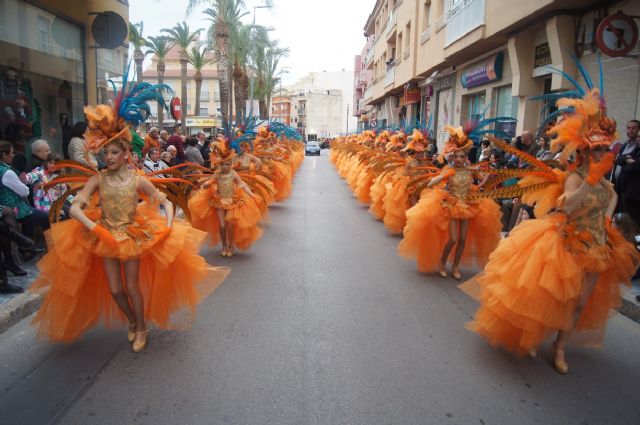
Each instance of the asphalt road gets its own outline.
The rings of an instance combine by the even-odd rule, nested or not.
[[[131,352],[123,329],[119,332],[96,329],[74,344],[62,346],[37,341],[27,319],[0,336],[0,424],[63,424],[421,424],[542,424],[553,425],[640,424],[640,326],[620,315],[611,320],[603,350],[575,348],[568,352],[571,374],[562,377],[550,367],[550,355],[546,346],[537,359],[515,359],[494,349],[463,327],[477,306],[450,281],[417,273],[415,265],[394,255],[397,241],[356,202],[328,161],[326,150],[321,158],[308,157],[296,178],[293,198],[271,210],[272,224],[251,251],[228,260],[209,250],[205,255],[212,264],[229,264],[234,270],[225,283],[200,307],[196,323],[188,333],[153,331],[147,351],[138,355]]]

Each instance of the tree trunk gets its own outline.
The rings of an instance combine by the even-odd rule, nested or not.
[[[244,99],[242,96],[242,78],[243,74],[242,69],[237,63],[234,66],[233,78],[234,84],[235,110],[235,118],[237,123],[243,122],[245,117],[245,106]]]
[[[216,23],[215,42],[215,46],[217,61],[218,78],[220,87],[220,98],[221,106],[222,126],[224,129],[228,128],[229,122],[229,105],[231,84],[229,70],[228,43],[228,29],[226,28],[226,24],[218,20]]]
[[[195,114],[196,116],[200,116],[200,108],[201,88],[203,79],[201,71],[197,70],[196,70],[194,78],[195,82],[195,87],[196,91],[195,96]]]
[[[163,84],[164,82],[165,62],[159,58],[157,65],[158,80],[158,84]],[[163,124],[164,126],[164,109],[158,104],[158,127],[160,130],[164,130]],[[164,90],[160,90],[162,91],[164,98]]]
[[[249,98],[249,94],[250,80],[246,72],[246,70],[242,70],[242,75],[239,82],[238,86],[238,90],[240,93],[241,104],[246,117],[248,115],[248,111],[246,109],[246,103]]]
[[[267,104],[265,98],[262,98],[262,96],[259,100],[259,108],[260,118],[263,119],[267,119]]]
[[[136,74],[137,82],[139,83],[143,81],[143,75],[142,67],[144,59],[144,55],[141,49],[137,48],[134,52],[134,59],[136,70]]]
[[[186,129],[186,116],[188,112],[187,85],[187,62],[186,51],[182,51],[180,55],[181,73],[181,124],[184,132]]]

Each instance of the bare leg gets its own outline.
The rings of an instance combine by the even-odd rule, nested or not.
[[[465,247],[466,239],[469,229],[469,220],[460,220],[459,228],[459,237],[456,248],[454,260],[452,267],[452,274],[455,279],[459,280],[461,277],[460,273],[458,269]]]
[[[441,259],[441,264],[446,265],[448,259],[450,255],[451,251],[453,247],[458,241],[458,220],[451,219],[449,229],[449,239],[444,248]]]
[[[136,322],[135,316],[132,310],[127,297],[123,290],[123,286],[121,278],[121,264],[119,260],[114,258],[104,258],[103,261],[105,270],[109,284],[110,291],[114,300],[122,312],[124,313],[128,320],[130,325]]]
[[[229,256],[233,255],[234,243],[234,224],[228,222],[227,227],[227,231],[228,251],[228,256]]]
[[[575,311],[571,330],[565,331],[562,330],[558,331],[557,337],[553,347],[554,355],[554,360],[556,364],[556,369],[565,369],[564,374],[568,369],[564,355],[566,344],[572,332],[576,325],[585,306],[588,301],[599,278],[599,274],[591,273],[586,275],[584,284]]]
[[[227,229],[226,231],[227,224],[225,219],[226,213],[223,209],[217,209],[216,212],[219,224],[219,230],[220,236],[222,243],[222,252],[223,256],[226,256],[227,246]]]
[[[136,332],[145,331],[144,311],[144,303],[142,295],[139,288],[138,276],[140,263],[138,259],[130,260],[123,263],[123,267],[126,281],[126,292],[130,302],[135,318],[136,328]]]

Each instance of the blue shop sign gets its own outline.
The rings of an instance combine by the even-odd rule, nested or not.
[[[504,58],[504,52],[500,52],[489,57],[466,68],[461,75],[461,83],[463,87],[467,89],[502,79],[502,70]]]

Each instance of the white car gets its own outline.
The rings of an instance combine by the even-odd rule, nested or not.
[[[315,155],[320,156],[321,154],[321,149],[319,143],[316,141],[308,141],[306,145],[305,150],[306,155]]]

